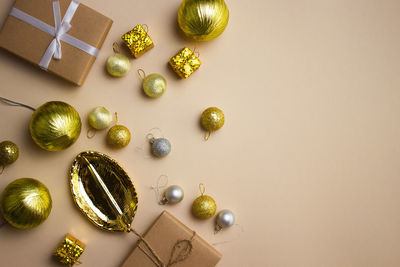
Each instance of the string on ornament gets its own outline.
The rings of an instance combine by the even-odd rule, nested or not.
[[[182,188],[180,186],[176,185],[172,185],[166,188],[162,194],[161,196],[160,191],[161,188],[165,188],[168,184],[168,176],[164,175],[162,175],[158,177],[156,186],[155,186],[150,187],[155,191],[158,204],[161,205],[172,204],[176,204],[180,202],[184,197],[184,192]],[[161,184],[162,180],[164,182]]]
[[[3,97],[0,97],[0,101],[8,105],[13,106],[18,106],[27,108],[33,111],[37,110],[36,109],[28,105],[14,101],[11,100]]]
[[[239,224],[235,224],[234,227],[239,228],[240,231],[234,238],[218,242],[214,243],[211,244],[214,246],[215,246],[223,244],[231,243],[240,239],[241,235],[245,232],[243,226],[242,226]],[[215,232],[214,234],[216,234]]]
[[[155,186],[151,186],[150,188],[155,191],[156,199],[158,204],[162,205],[161,198],[161,196],[160,189],[165,188],[168,184],[168,176],[163,174],[158,177],[157,182]]]

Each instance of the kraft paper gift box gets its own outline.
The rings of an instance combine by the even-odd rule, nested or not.
[[[170,261],[175,259],[179,253],[179,248],[173,253],[174,246],[180,241],[184,240],[190,242],[192,246],[192,251],[185,259],[172,265],[178,267],[209,267],[214,266],[218,263],[222,256],[218,251],[209,244],[196,233],[166,211],[164,211],[149,228],[143,236],[143,238],[151,247],[157,255],[161,258],[163,263],[167,266]],[[122,267],[155,267],[162,266],[162,264],[158,264],[151,252],[140,239],[130,254],[121,266]],[[184,244],[179,245],[184,247],[186,245]]]
[[[76,1],[66,0],[55,1],[51,0],[16,0],[14,5],[9,15],[4,23],[0,33],[0,47],[36,65],[40,65],[45,70],[48,63],[47,71],[57,75],[77,85],[82,85],[86,78],[107,35],[112,25],[112,20],[90,8]],[[55,18],[57,11],[57,6],[56,2],[59,2],[59,8],[60,14],[59,18],[60,26],[57,31],[60,41],[60,50],[56,41]],[[54,58],[58,54],[62,59]],[[29,23],[25,22],[28,18]],[[64,33],[67,28],[68,32]],[[64,16],[67,12],[68,16]]]

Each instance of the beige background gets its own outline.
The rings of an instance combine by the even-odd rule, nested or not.
[[[225,33],[214,41],[197,45],[203,65],[191,78],[181,81],[167,66],[168,59],[185,45],[195,46],[182,37],[176,26],[176,15],[180,0],[127,1],[83,0],[86,4],[114,19],[114,25],[84,86],[77,88],[36,68],[5,52],[0,50],[0,95],[37,107],[49,100],[63,100],[74,106],[85,121],[89,111],[99,104],[119,113],[119,120],[133,132],[133,140],[126,149],[110,150],[104,143],[106,132],[100,132],[91,140],[86,139],[87,123],[78,142],[64,152],[50,153],[39,149],[29,137],[28,127],[31,110],[0,105],[0,140],[10,139],[19,145],[21,152],[20,159],[0,176],[0,191],[12,180],[21,177],[36,177],[49,186],[54,202],[53,210],[47,221],[36,229],[22,231],[6,226],[0,230],[0,266],[58,266],[49,256],[65,233],[71,233],[88,245],[81,259],[84,266],[119,266],[137,241],[133,235],[109,233],[97,229],[74,207],[68,188],[68,169],[75,155],[86,149],[101,151],[113,157],[130,173],[139,192],[140,206],[134,221],[135,228],[143,232],[161,211],[166,208],[211,243],[234,239],[231,243],[216,246],[224,254],[220,266],[400,266],[400,169],[399,165],[400,151],[400,49],[400,2],[395,0],[330,0],[229,1],[230,21]],[[114,80],[104,72],[105,59],[112,54],[112,43],[137,23],[147,23],[156,47],[137,60],[132,59],[133,70],[126,77]],[[234,228],[213,236],[213,221],[197,221],[189,212],[193,199],[198,196],[198,185],[201,181],[206,185],[206,192],[215,198],[219,209],[228,208],[234,211],[244,231],[237,240],[240,229]],[[168,174],[170,183],[181,185],[185,190],[185,200],[174,208],[157,206],[151,187],[160,174]],[[159,127],[173,145],[172,153],[162,161],[151,158],[138,148],[147,146],[145,136],[152,127]],[[141,81],[135,72],[138,68],[163,74],[168,81],[167,92],[160,99],[150,100],[141,93]],[[199,115],[207,106],[217,106],[225,111],[226,125],[207,142],[202,141],[203,132],[199,126]],[[1,0],[0,5],[0,22],[4,20],[12,4],[10,0]]]

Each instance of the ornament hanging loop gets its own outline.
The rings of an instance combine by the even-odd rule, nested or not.
[[[96,131],[94,129],[90,128],[89,130],[88,128],[87,134],[86,134],[88,139],[92,139],[96,134]]]
[[[165,205],[167,202],[166,198],[163,195],[163,198],[160,198],[160,190],[161,188],[165,188],[168,184],[168,176],[163,174],[158,177],[156,186],[152,186],[151,189],[155,190],[157,200],[158,204],[163,205]]]
[[[206,141],[208,141],[210,137],[211,133],[212,132],[209,131],[205,132],[204,139]]]
[[[3,97],[0,97],[0,101],[8,105],[14,106],[18,106],[27,108],[33,111],[37,110],[36,109],[28,105],[23,104],[18,102],[13,101]]]
[[[143,29],[145,30],[146,34],[148,34],[148,32],[149,28],[147,24],[142,24]]]
[[[117,112],[115,112],[115,125],[118,125],[118,119]]]
[[[113,45],[113,49],[114,53],[120,53],[119,44],[116,42],[114,42]]]
[[[197,51],[197,46],[196,43],[193,49],[193,53],[196,57],[200,57],[200,53],[201,52]]]
[[[200,183],[199,186],[199,190],[202,196],[203,194],[204,196],[205,190],[205,185],[202,183]]]
[[[145,71],[142,69],[138,69],[137,72],[141,79],[144,80],[146,76]]]

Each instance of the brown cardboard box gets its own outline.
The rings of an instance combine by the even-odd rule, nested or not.
[[[4,24],[0,33],[0,46],[12,53],[36,65],[38,65],[44,53],[54,38],[53,36],[36,28],[35,27],[12,16],[8,16]],[[112,25],[112,20],[84,5],[80,4],[71,21],[71,28],[68,32],[68,34],[88,44],[100,49]],[[59,60],[52,59],[48,68],[48,71],[62,77],[71,82],[78,85],[82,85],[91,67],[96,58],[83,51],[72,46],[65,42],[61,41],[62,47],[62,58]],[[54,27],[54,20],[52,0],[16,0],[14,7]],[[63,18],[69,5],[72,0],[60,0],[61,19]]]
[[[166,265],[169,261],[172,250],[177,241],[186,239],[189,240],[193,237],[192,243],[193,247],[192,253],[184,260],[173,266],[180,267],[208,267],[215,266],[222,256],[218,251],[205,241],[198,235],[165,210],[156,220],[144,235],[144,238],[158,255]],[[133,250],[121,266],[122,267],[154,267],[158,266],[150,259],[150,252],[143,243],[143,241],[138,241]]]

